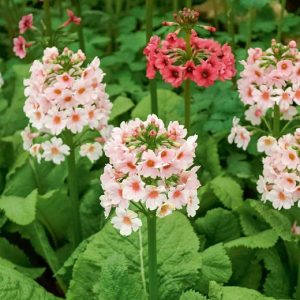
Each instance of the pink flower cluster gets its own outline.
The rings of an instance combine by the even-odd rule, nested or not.
[[[106,218],[110,214],[111,208],[116,207],[116,215],[112,219],[112,224],[118,229],[122,235],[130,235],[132,231],[136,231],[142,224],[137,214],[128,208],[136,208],[140,211],[154,211],[158,217],[168,216],[174,210],[186,207],[188,216],[195,216],[196,211],[199,207],[199,201],[197,195],[197,190],[200,186],[197,176],[198,167],[193,166],[197,135],[186,138],[187,132],[177,121],[171,122],[166,129],[163,122],[154,115],[149,115],[145,123],[139,119],[121,123],[120,128],[113,129],[111,138],[104,147],[105,154],[109,157],[110,163],[106,165],[100,180],[105,193],[100,198],[100,202],[105,211]]]
[[[42,61],[35,60],[30,69],[31,74],[30,78],[24,80],[26,101],[24,107],[24,112],[29,119],[30,125],[23,133],[24,148],[30,151],[34,156],[44,155],[45,143],[37,145],[32,143],[37,137],[40,141],[42,136],[47,139],[52,136],[63,135],[66,130],[74,134],[78,134],[82,132],[87,128],[93,129],[100,132],[105,139],[109,133],[107,124],[112,105],[105,91],[105,84],[102,82],[104,75],[103,71],[99,68],[100,61],[97,57],[86,67],[81,66],[85,60],[85,54],[80,50],[75,53],[66,48],[60,55],[57,48],[53,47],[45,49]],[[82,148],[80,152],[92,160],[100,155],[94,155],[94,151],[101,155],[102,151],[98,145],[91,144]],[[53,155],[60,151],[53,150]]]
[[[270,201],[275,209],[285,208],[283,209],[290,209],[296,202],[300,208],[300,129],[297,129],[294,135],[290,134],[285,135],[277,140],[270,136],[264,136],[259,139],[258,144],[258,150],[265,153],[267,155],[263,160],[263,176],[260,176],[257,185],[258,192],[262,194],[262,202]]]
[[[269,109],[273,109],[276,104],[280,107],[281,119],[286,120],[291,120],[297,114],[297,110],[295,106],[300,104],[300,56],[297,47],[296,42],[291,41],[288,46],[283,45],[273,40],[270,48],[265,51],[259,48],[252,48],[248,50],[248,57],[246,61],[241,61],[245,69],[241,73],[241,77],[238,81],[238,87],[241,99],[244,104],[247,108],[245,115],[246,120],[250,121],[252,125],[260,125],[262,119],[266,114]]]
[[[191,57],[189,58],[187,54],[187,46],[185,40],[178,36],[178,32],[169,33],[163,41],[157,36],[153,36],[144,50],[147,60],[147,72],[146,76],[150,79],[154,78],[157,71],[161,74],[164,81],[171,84],[174,87],[179,87],[185,79],[190,79],[200,86],[207,87],[213,84],[217,79],[222,80],[231,79],[236,73],[234,56],[231,51],[231,47],[226,44],[222,46],[216,41],[209,39],[199,38],[196,31],[192,30],[191,35]]]

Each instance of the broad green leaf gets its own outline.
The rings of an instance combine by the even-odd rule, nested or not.
[[[135,299],[146,300],[147,298],[143,293],[143,289],[140,278],[139,274],[130,274],[128,271],[128,262],[123,254],[114,254],[106,259],[103,263],[101,273],[98,282],[94,287],[94,292],[97,296],[96,295],[96,299],[103,300],[130,300]]]
[[[20,300],[50,300],[61,299],[49,293],[34,281],[28,277],[11,268],[7,266],[1,265],[0,272],[0,300],[13,300],[11,299]]]
[[[290,292],[291,284],[290,280],[289,275],[285,267],[285,263],[283,263],[277,251],[273,249],[266,250],[260,250],[258,253],[258,257],[262,259],[266,268],[269,272],[265,279],[264,286],[264,293],[269,296],[271,296],[277,299],[286,299],[290,298]]]
[[[17,271],[33,279],[39,278],[44,272],[45,270],[45,268],[38,268],[26,267],[19,265],[16,264],[4,258],[0,257],[0,263],[1,267],[4,266],[8,267]]]
[[[148,273],[147,248],[147,226],[145,218],[143,218],[143,225],[141,230],[128,237],[123,237],[109,223],[98,233],[93,236],[85,251],[79,255],[73,269],[73,276],[68,293],[68,299],[91,298],[95,297],[93,289],[101,275],[101,268],[109,256],[116,254],[120,254],[125,255],[129,273],[139,275],[144,287],[147,282]],[[157,244],[158,270],[160,281],[160,299],[175,299],[181,294],[182,290],[193,287],[197,276],[197,271],[200,266],[200,261],[198,252],[199,246],[198,239],[190,223],[185,216],[180,213],[175,213],[157,221]]]
[[[123,96],[118,96],[113,102],[113,107],[110,116],[110,120],[112,120],[126,112],[131,109],[134,105],[134,104],[130,98]]]
[[[273,229],[269,229],[269,230],[264,231],[254,235],[246,237],[242,237],[232,241],[226,243],[225,246],[227,248],[239,247],[240,246],[246,247],[251,249],[260,248],[269,248],[273,247],[276,243],[278,239],[278,235],[276,233]]]
[[[34,221],[36,212],[37,190],[33,190],[26,198],[22,198],[17,196],[0,196],[0,209],[4,210],[7,218],[16,223],[20,225],[27,225]]]
[[[276,300],[273,298],[264,296],[258,292],[254,290],[240,287],[228,286],[221,286],[219,285],[215,282],[211,282],[210,284],[209,299],[214,300]]]
[[[200,257],[201,259],[201,267],[199,273],[199,279],[198,281],[202,292],[207,293],[208,289],[209,281],[215,281],[221,283],[226,283],[230,278],[232,274],[232,269],[230,260],[223,245],[222,244],[218,244],[208,248],[202,252]]]
[[[200,234],[205,234],[208,244],[211,245],[216,244],[220,242],[225,242],[233,240],[240,237],[240,227],[237,218],[234,213],[225,209],[221,208],[217,208],[215,209],[209,210],[205,216],[197,219],[195,223],[197,230]]]
[[[185,292],[180,296],[179,300],[207,300],[207,298],[203,295],[199,293],[192,290],[190,290]]]
[[[177,120],[181,123],[183,122],[182,112],[183,110],[183,100],[180,96],[173,92],[169,90],[163,89],[157,89],[158,104],[159,116],[166,122]],[[151,102],[150,97],[150,93],[140,101],[133,110],[131,115],[133,119],[134,118],[146,119],[151,112],[150,105]]]
[[[288,218],[282,214],[282,213],[263,203],[262,202],[254,200],[250,202],[251,207],[253,207],[260,215],[274,230],[281,238],[289,242],[292,238],[291,231],[291,224]]]
[[[234,180],[232,178],[228,177],[223,177],[219,176],[214,179],[210,182],[210,185],[212,189],[215,194],[223,204],[226,207],[232,209],[236,209],[241,206],[243,202],[243,197],[242,199],[243,192],[240,185]]]
[[[231,285],[240,286],[253,289],[257,289],[261,286],[262,272],[262,267],[259,261],[256,256],[256,250],[249,249],[244,247],[237,247],[233,248],[227,249],[227,252],[230,258],[232,265],[232,269],[233,273],[230,281]]]

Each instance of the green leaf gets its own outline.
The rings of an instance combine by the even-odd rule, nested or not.
[[[140,278],[139,274],[130,274],[128,271],[128,263],[124,255],[118,254],[114,254],[106,259],[103,264],[100,276],[98,283],[94,287],[94,292],[99,300],[120,300],[118,299],[127,300],[138,299],[143,300],[148,298],[144,295],[143,297],[143,289]]]
[[[79,255],[73,269],[73,276],[68,293],[68,300],[82,298],[91,299],[95,296],[93,290],[94,286],[97,282],[101,275],[101,268],[109,256],[116,254],[121,254],[125,256],[128,267],[128,272],[140,276],[144,287],[148,279],[147,252],[147,226],[145,218],[143,218],[143,225],[141,230],[128,237],[123,237],[114,229],[110,223],[107,223],[101,231],[93,236],[85,251]],[[160,299],[176,299],[184,289],[192,288],[197,276],[197,271],[200,266],[200,261],[198,252],[199,242],[197,237],[190,223],[185,216],[180,213],[175,213],[165,218],[157,220],[157,245],[158,269],[160,284]]]
[[[214,178],[210,183],[210,185],[214,193],[219,199],[223,204],[226,207],[234,210],[241,206],[243,203],[243,197],[242,199],[243,192],[239,184],[231,178],[229,177],[222,177],[221,176]]]
[[[7,218],[16,223],[20,225],[25,225],[29,224],[34,221],[36,212],[37,190],[33,190],[26,198],[22,198],[17,196],[0,196],[0,209],[4,210]]]
[[[130,98],[123,96],[118,96],[113,102],[113,107],[110,116],[110,120],[112,120],[126,112],[131,109],[134,105],[134,104]]]
[[[2,264],[0,270],[0,299],[5,300],[19,299],[26,300],[49,300],[62,299],[57,297],[56,297],[49,293],[31,279],[13,269]]]
[[[291,285],[290,281],[289,276],[281,259],[277,251],[273,249],[269,249],[267,250],[260,250],[257,255],[263,260],[266,268],[269,272],[265,280],[264,287],[264,291],[266,295],[271,296],[277,299],[290,299],[290,291]]]
[[[200,277],[199,282],[201,289],[201,291],[206,293],[208,290],[209,281],[213,280],[220,283],[226,283],[230,278],[232,274],[231,262],[229,258],[223,245],[222,244],[218,244],[208,248],[201,253],[201,268],[199,272]]]
[[[240,228],[237,217],[235,216],[233,212],[227,210],[222,208],[218,208],[209,210],[205,216],[197,219],[195,223],[197,230],[200,234],[205,234],[208,244],[211,245],[216,244],[220,242],[227,242],[240,237]]]
[[[254,200],[250,202],[251,207],[253,207],[260,215],[274,230],[281,238],[287,241],[291,241],[292,237],[291,230],[291,225],[292,225],[287,217],[282,214],[282,213],[263,203],[262,202]]]
[[[185,292],[180,296],[179,300],[207,300],[207,298],[203,295],[199,293],[192,290],[190,290]]]
[[[246,237],[242,237],[224,244],[226,248],[230,248],[242,246],[245,247],[252,249],[259,248],[269,248],[273,247],[276,243],[278,239],[278,235],[276,233],[273,229],[269,229],[269,230],[264,231],[254,235]]]
[[[157,89],[158,104],[159,116],[166,122],[174,120],[178,120],[181,124],[183,121],[182,113],[183,111],[183,99],[175,93],[169,90],[163,89]],[[151,112],[150,103],[151,103],[150,92],[146,97],[142,98],[140,102],[136,106],[133,110],[131,115],[133,119],[134,118],[146,119]]]
[[[230,286],[221,286],[216,283],[217,282],[212,282],[211,281],[210,286],[209,296],[211,300],[275,300],[274,298],[266,297],[254,290],[245,288]]]

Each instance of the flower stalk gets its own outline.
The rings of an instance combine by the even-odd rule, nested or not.
[[[66,144],[70,147],[70,154],[67,158],[68,172],[68,179],[67,177],[69,191],[70,207],[72,218],[71,223],[72,221],[73,237],[74,249],[81,241],[81,228],[79,210],[79,202],[78,187],[77,174],[75,156],[75,148],[73,140],[72,132],[65,132],[65,140]]]
[[[285,9],[286,5],[286,0],[281,0],[281,8],[280,15],[278,21],[277,37],[277,41],[280,42],[281,42],[282,38],[282,26],[284,14]]]
[[[278,105],[276,103],[274,107],[273,125],[273,135],[276,139],[277,138],[280,136],[280,109]]]
[[[52,32],[51,15],[49,1],[50,0],[45,0],[44,3],[44,20],[46,28],[46,33],[48,37],[49,35],[49,46],[53,45],[52,44]]]
[[[148,242],[148,257],[149,279],[149,300],[157,300],[158,298],[158,287],[157,266],[157,259],[156,238],[156,215],[154,214],[148,214],[147,217]]]
[[[148,43],[152,35],[152,29],[153,25],[152,22],[153,12],[154,0],[147,0],[146,3],[146,38]],[[158,106],[157,93],[156,80],[154,77],[149,83],[151,102],[151,112],[157,115],[158,115]]]
[[[80,49],[84,52],[85,52],[85,46],[83,30],[82,22],[82,20],[78,26],[78,31],[77,29],[79,42]],[[76,8],[76,12],[78,16],[78,17],[82,19],[82,14],[80,0],[73,0],[74,3]]]

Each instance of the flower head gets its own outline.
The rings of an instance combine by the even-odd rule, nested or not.
[[[19,26],[20,34],[24,34],[28,29],[32,29],[33,25],[33,15],[31,14],[27,14],[29,15],[24,15],[19,22]]]
[[[71,23],[75,23],[73,24],[79,25],[81,22],[81,18],[76,16],[75,15],[73,11],[69,9],[67,9],[68,20],[64,22],[62,26],[65,27],[69,25]]]
[[[109,159],[109,163],[105,168],[101,180],[104,191],[100,202],[108,215],[112,207],[121,208],[125,210],[139,208],[142,213],[148,211],[162,218],[177,209],[186,208],[189,216],[194,216],[199,206],[199,201],[197,195],[197,190],[200,186],[196,173],[199,168],[193,167],[197,136],[192,136],[185,139],[186,131],[178,122],[171,122],[167,128],[155,115],[149,115],[146,121],[135,119],[127,123],[122,122],[120,128],[114,128],[111,137],[104,146],[104,150]],[[117,218],[120,222],[117,228],[121,230],[121,221]]]

